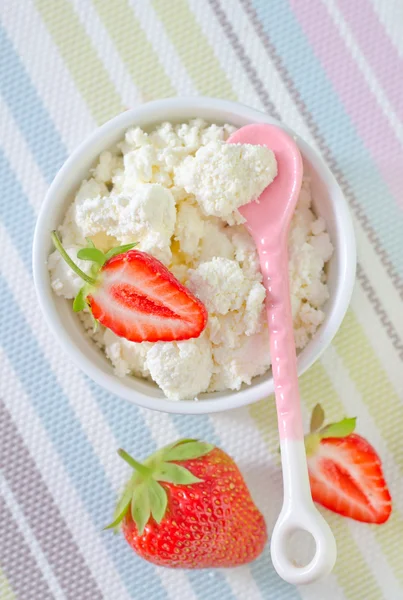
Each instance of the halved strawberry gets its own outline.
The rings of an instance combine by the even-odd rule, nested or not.
[[[181,284],[163,264],[155,258],[143,252],[133,249],[133,244],[114,249],[105,254],[91,244],[77,253],[78,258],[95,262],[90,276],[85,274],[70,258],[65,251],[56,232],[52,232],[52,238],[55,246],[72,269],[86,282],[74,301],[73,308],[77,312],[89,306],[94,318],[117,335],[134,342],[177,341],[198,337],[206,326],[208,316],[205,306],[185,286]]]
[[[306,436],[305,440],[311,489],[313,500],[333,511],[359,521],[378,524],[384,523],[389,518],[392,508],[390,494],[384,478],[380,459],[375,450],[365,439],[354,433],[356,419],[346,419],[322,428],[324,417],[322,409],[317,405],[314,410],[311,426],[311,433]]]

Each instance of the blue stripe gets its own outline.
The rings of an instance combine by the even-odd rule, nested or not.
[[[156,445],[151,436],[150,431],[142,416],[140,411],[137,407],[122,399],[109,393],[102,388],[87,377],[85,377],[93,395],[96,399],[98,405],[111,429],[119,441],[120,447],[125,449],[136,458],[141,461],[156,450]]]
[[[5,305],[10,306],[2,331],[6,353],[30,398],[66,468],[96,526],[101,528],[108,518],[115,500],[114,493],[105,477],[105,473],[47,362],[4,281],[0,279],[0,296]],[[0,69],[4,76],[0,79],[1,91],[18,126],[22,132],[37,163],[47,181],[51,180],[66,157],[66,151],[56,129],[4,31],[0,29]],[[114,397],[90,381],[90,388],[120,445],[127,448],[141,458],[155,449],[155,445],[138,409]],[[133,598],[162,600],[166,596],[153,567],[132,555],[123,542],[105,534],[102,541]],[[25,265],[30,269],[30,250],[35,218],[18,182],[3,159],[2,170],[5,174],[9,203],[2,203],[1,216]],[[223,574],[216,571],[195,571],[188,574],[195,593],[201,598],[218,596],[225,600],[233,600],[234,596]],[[287,598],[294,598],[289,586],[280,581],[269,566],[268,549],[251,567],[264,598],[283,598],[286,589]],[[221,441],[215,435],[208,418],[175,416],[174,421],[182,436],[191,435],[210,440],[219,445]],[[24,338],[22,349],[16,342]]]
[[[15,301],[4,280],[0,278],[0,300],[8,311],[1,311],[0,320],[1,341],[10,361],[56,449],[60,455],[67,471],[96,527],[100,531],[110,518],[116,499],[115,493],[107,479],[103,468],[74,413],[53,372]],[[31,241],[34,219],[32,210],[7,162],[2,160],[2,175],[7,185],[7,202],[1,202],[0,214],[26,267],[30,270],[31,252]],[[139,559],[122,543],[117,542],[114,536],[105,533],[100,537],[123,581],[132,594],[144,591],[145,599],[150,591],[158,600],[164,600],[166,595],[153,566]],[[114,397],[100,394],[103,408],[121,406],[130,407]],[[148,449],[152,447],[151,437],[146,441],[148,429],[143,426],[141,440]],[[125,415],[125,426],[131,424],[134,432],[135,422]],[[120,409],[115,411],[115,418],[120,414]],[[92,383],[93,389],[98,388]],[[111,453],[117,449],[111,448]]]
[[[148,440],[142,439],[146,430],[148,435],[148,429],[144,422],[138,409],[127,402],[114,398],[112,403],[110,395],[96,385],[91,383],[94,392],[101,407],[118,438],[123,441],[128,450],[141,460],[156,449],[153,444],[149,445]],[[235,600],[230,588],[224,577],[214,571],[215,575],[211,575],[212,571],[201,570],[203,571],[188,571],[187,576],[193,590],[197,597],[204,598],[210,598],[215,594],[224,600]],[[200,429],[198,435],[191,429],[187,428],[186,417],[184,417],[183,426],[180,432],[180,437],[193,436],[202,438],[206,437]],[[177,415],[172,415],[175,424]],[[199,424],[203,424],[202,418]],[[118,410],[115,408],[118,403]]]
[[[23,191],[19,182],[16,178],[7,161],[1,148],[0,149],[0,169],[1,177],[5,190],[0,201],[0,217],[5,226],[14,245],[17,248],[23,262],[29,272],[31,272],[32,250],[32,245],[35,220],[35,214],[31,205],[25,200]]]
[[[38,165],[47,181],[50,182],[67,157],[67,152],[61,141],[60,137],[25,69],[4,30],[0,25],[0,91],[14,118],[23,134]]]
[[[26,390],[36,398],[42,397],[42,405],[33,403],[38,413],[60,453],[90,515],[100,529],[109,518],[116,499],[113,491],[106,480],[104,471],[68,405],[68,400],[64,395],[43,355],[39,352],[35,338],[31,336],[30,343],[33,361],[26,357],[27,364],[31,366],[30,375],[34,388]],[[3,30],[0,29],[0,65],[7,70],[7,77],[0,78],[3,94],[18,125],[24,135],[32,153],[47,180],[51,180],[67,156],[61,141],[34,88]],[[35,215],[19,183],[4,157],[0,152],[0,164],[2,175],[6,182],[7,202],[1,202],[0,215],[27,269],[31,272],[31,252]],[[119,423],[119,445],[129,448],[139,455],[149,453],[156,449],[148,430],[136,408],[106,393],[91,382],[91,389],[115,434]],[[105,534],[103,541],[123,580],[136,598],[151,596],[157,600],[166,598],[166,593],[162,586],[153,566],[132,555],[123,544],[117,545],[113,536]],[[59,437],[59,429],[55,425],[52,403],[58,397],[58,410],[66,413],[55,423],[61,426],[66,436]],[[45,381],[47,373],[50,378],[49,388],[37,390],[40,380]],[[12,353],[9,360],[18,367],[18,357]],[[7,324],[14,323],[10,312],[7,317]],[[30,379],[26,378],[21,382],[28,386]],[[20,317],[16,315],[15,319],[21,327]],[[24,341],[24,352],[29,348]],[[143,423],[140,427],[135,421],[139,420]],[[7,339],[12,343],[12,337]]]
[[[278,577],[271,562],[269,545],[267,544],[261,556],[249,565],[253,576],[260,591],[262,597],[266,600],[299,600],[300,597],[295,587],[288,584]],[[204,440],[214,444],[224,449],[219,437],[216,433],[210,419],[207,415],[188,416],[178,415],[172,415],[174,423],[179,432],[180,437],[192,437]],[[192,574],[198,589],[202,590],[211,583],[211,571],[205,571]],[[215,575],[214,582],[215,587],[219,581],[222,586],[226,582],[219,579]],[[233,597],[230,588],[228,587],[229,598]],[[222,596],[224,599],[228,596]]]
[[[4,279],[0,275],[0,300],[3,306],[7,306],[7,311],[0,311],[0,330],[2,334],[2,346],[20,381],[56,450],[62,458],[63,463],[87,510],[96,527],[100,531],[110,517],[116,500],[115,494],[105,476],[105,471],[74,414],[67,398],[60,387],[54,374],[40,348]],[[157,600],[163,600],[167,597],[153,566],[136,558],[123,542],[117,541],[115,537],[105,532],[100,538],[133,598],[146,598],[150,595]],[[137,595],[142,591],[143,596]]]
[[[288,3],[283,0],[253,0],[253,5],[267,35],[276,48],[322,136],[331,150],[340,168],[348,180],[359,204],[365,211],[373,228],[379,235],[383,245],[397,271],[403,276],[403,255],[400,242],[403,219],[403,213],[397,205],[371,156],[357,132],[352,122],[320,63],[313,51]]]

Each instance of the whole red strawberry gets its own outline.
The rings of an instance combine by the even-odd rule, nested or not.
[[[53,243],[72,270],[78,274],[85,283],[74,300],[73,311],[78,312],[86,308],[90,309],[95,320],[111,330],[117,335],[134,342],[144,342],[184,340],[197,337],[201,334],[207,323],[207,312],[203,304],[183,285],[174,276],[161,262],[149,254],[133,249],[136,244],[130,244],[112,249],[105,253],[95,247],[90,239],[88,247],[80,249],[77,254],[78,259],[91,261],[93,265],[89,276],[77,266],[64,249],[56,232],[52,231]]]
[[[124,535],[131,547],[143,558],[157,565],[175,568],[192,568],[234,567],[250,562],[260,555],[268,538],[264,518],[255,505],[239,470],[234,462],[224,451],[209,444],[195,440],[181,440],[162,449],[140,464],[121,449],[118,454],[135,470],[125,489],[116,509],[114,522],[107,527],[113,528],[121,523]]]
[[[375,450],[364,438],[354,433],[356,418],[348,419],[323,427],[324,415],[322,408],[318,404],[314,409],[311,421],[311,432],[305,439],[312,496],[313,500],[333,511],[359,521],[377,524],[384,523],[389,518],[392,508],[390,494],[384,478],[380,459]]]

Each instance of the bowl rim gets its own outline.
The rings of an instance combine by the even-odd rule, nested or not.
[[[226,411],[255,402],[273,394],[274,388],[272,376],[268,379],[245,387],[239,391],[227,392],[222,397],[197,401],[174,401],[156,398],[125,385],[125,379],[104,372],[76,346],[65,332],[64,326],[55,303],[56,298],[51,288],[46,261],[43,256],[45,236],[50,236],[47,221],[48,209],[58,197],[58,190],[62,181],[69,177],[70,172],[81,156],[85,156],[95,143],[99,142],[99,153],[106,149],[102,142],[107,136],[116,131],[129,128],[139,121],[153,123],[175,120],[165,113],[182,110],[184,121],[198,115],[207,120],[231,123],[231,116],[250,122],[263,122],[277,125],[294,137],[303,154],[319,170],[331,197],[337,196],[337,214],[343,226],[342,245],[339,240],[340,265],[336,290],[336,301],[326,323],[320,329],[320,333],[310,340],[303,352],[298,357],[298,376],[302,375],[320,356],[329,345],[339,328],[348,308],[354,286],[356,263],[356,247],[353,225],[347,202],[336,180],[324,160],[300,137],[287,126],[265,113],[237,102],[205,97],[176,97],[152,101],[126,111],[114,117],[92,132],[71,154],[59,170],[49,188],[40,209],[35,228],[33,244],[33,276],[38,300],[48,326],[67,354],[82,371],[97,383],[112,393],[141,407],[168,413],[191,414],[202,414]],[[211,118],[205,115],[211,112]]]

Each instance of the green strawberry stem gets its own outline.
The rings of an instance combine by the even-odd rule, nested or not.
[[[131,514],[141,535],[151,514],[157,523],[161,522],[166,512],[168,500],[167,492],[161,483],[169,483],[177,485],[191,485],[201,483],[200,479],[180,463],[184,461],[197,459],[206,455],[214,449],[214,445],[193,439],[183,439],[170,444],[159,450],[146,459],[146,464],[140,463],[122,449],[118,449],[118,454],[134,471],[116,507],[113,522],[105,529],[115,529],[127,514]]]
[[[321,440],[328,438],[343,438],[347,437],[354,432],[356,424],[356,418],[344,418],[338,422],[323,426],[325,419],[325,414],[320,404],[317,404],[314,408],[312,415],[310,429],[310,433],[305,436],[305,449],[308,457],[314,455],[318,449],[321,442]]]
[[[123,449],[119,449],[118,451],[118,455],[134,469],[140,474],[146,477],[151,475],[152,474],[152,470],[137,461],[132,457],[124,450]]]
[[[78,267],[70,257],[62,245],[58,233],[54,230],[51,234],[52,242],[53,240],[54,245],[61,255],[62,257],[74,272],[87,283],[91,285],[96,285],[96,280],[85,273]]]

